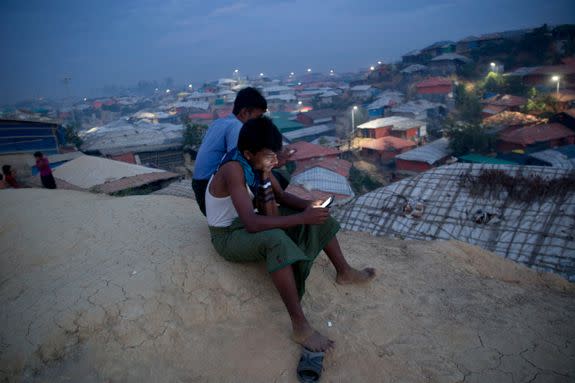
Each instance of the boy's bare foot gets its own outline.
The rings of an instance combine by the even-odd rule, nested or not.
[[[336,277],[336,282],[339,284],[353,284],[367,282],[371,280],[375,275],[375,268],[366,268],[362,270],[358,270],[351,267],[344,272],[338,273]]]
[[[299,344],[311,351],[317,352],[322,351],[326,351],[334,346],[334,342],[313,329],[308,323],[300,328],[294,328],[293,337],[294,341]]]

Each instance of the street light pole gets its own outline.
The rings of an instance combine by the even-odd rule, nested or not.
[[[353,141],[355,133],[355,118],[354,114],[357,109],[357,106],[353,106],[351,116],[352,127],[351,131],[350,148],[351,146],[351,142]]]
[[[554,81],[557,82],[556,93],[557,98],[559,97],[560,81],[560,76],[556,75],[552,77],[553,82]]]

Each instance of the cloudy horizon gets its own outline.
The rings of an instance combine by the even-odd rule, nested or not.
[[[575,6],[569,0],[557,0],[541,4],[537,1],[449,0],[434,2],[415,0],[400,3],[384,0],[336,0],[327,2],[318,0],[247,0],[231,1],[217,0],[209,2],[174,0],[114,1],[108,0],[87,3],[68,0],[48,2],[35,0],[24,3],[12,0],[6,0],[0,7],[0,24],[4,57],[0,64],[0,103],[11,103],[24,98],[41,97],[60,97],[66,93],[63,78],[70,78],[69,87],[70,95],[76,97],[90,96],[92,90],[112,85],[131,86],[142,80],[161,82],[170,76],[176,84],[195,83],[230,76],[237,67],[243,75],[255,75],[261,72],[271,75],[292,72],[301,73],[308,67],[320,72],[346,72],[368,67],[378,61],[393,62],[410,50],[422,48],[438,40],[459,40],[467,36],[500,31],[535,27],[546,24],[575,23]]]

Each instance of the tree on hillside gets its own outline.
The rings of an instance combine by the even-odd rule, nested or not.
[[[458,119],[464,122],[472,124],[479,124],[482,119],[482,107],[479,96],[477,95],[475,91],[467,90],[464,84],[457,84],[455,91],[455,103],[457,111],[456,115]]]
[[[446,122],[444,132],[449,139],[449,145],[455,156],[459,156],[467,154],[471,152],[476,153],[487,153],[493,150],[494,144],[493,138],[487,134],[482,126],[478,124],[463,122],[456,122],[452,120]]]
[[[481,88],[486,92],[495,93],[505,93],[507,85],[506,80],[502,74],[496,73],[492,71],[488,73],[488,74],[480,84]]]
[[[190,123],[190,121],[184,121],[185,128],[183,133],[184,143],[184,147],[188,146],[191,150],[196,151],[198,150],[200,145],[207,130],[207,125]]]
[[[505,93],[514,95],[519,96],[526,97],[528,93],[528,88],[523,82],[522,78],[518,76],[505,76]]]
[[[76,122],[70,122],[64,126],[64,128],[65,140],[67,144],[71,144],[75,146],[76,148],[80,148],[83,143],[83,140],[79,137],[78,133],[82,125]]]
[[[525,34],[518,43],[516,49],[511,54],[521,60],[522,66],[531,66],[551,64],[554,58],[553,39],[552,34],[546,23],[540,27],[534,29],[530,32]]]
[[[531,88],[529,92],[528,102],[523,108],[523,112],[536,115],[542,118],[548,118],[557,113],[561,111],[557,102],[554,96],[550,94],[542,94],[538,92],[535,88]]]

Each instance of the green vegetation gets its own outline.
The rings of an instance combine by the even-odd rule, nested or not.
[[[446,123],[444,132],[449,138],[449,146],[453,151],[455,156],[460,156],[471,152],[478,153],[487,153],[493,150],[494,144],[494,139],[490,135],[486,134],[485,129],[479,124],[464,122],[455,122],[451,120]]]
[[[457,109],[456,117],[459,120],[469,124],[479,124],[482,120],[482,107],[479,96],[475,90],[467,90],[464,84],[457,84],[455,91],[455,105]]]
[[[563,57],[569,57],[575,54],[575,25],[561,25],[551,29],[545,24],[540,27],[534,29],[517,40],[501,40],[486,44],[470,53],[471,63],[464,65],[459,74],[467,80],[478,80],[484,76],[486,68],[489,68],[489,64],[494,61],[502,64],[507,68],[525,67],[560,64]],[[565,41],[562,50],[562,54],[557,52],[554,41],[559,39]],[[508,91],[504,92],[522,96],[522,92]]]
[[[79,123],[71,122],[64,126],[65,136],[65,140],[67,144],[73,144],[76,148],[80,148],[83,143],[83,141],[78,135],[79,130],[81,126]]]
[[[207,130],[207,125],[199,124],[194,124],[189,121],[184,121],[185,128],[183,133],[184,145],[195,151],[197,151]]]
[[[536,115],[542,118],[548,118],[555,114],[559,112],[559,106],[556,99],[552,95],[548,94],[539,94],[535,88],[531,88],[529,92],[528,102],[523,108],[523,112]]]
[[[482,94],[486,92],[490,93],[505,94],[510,94],[518,96],[527,97],[529,89],[523,83],[520,77],[510,76],[506,76],[491,71],[481,80],[477,81],[476,85],[477,93]]]

